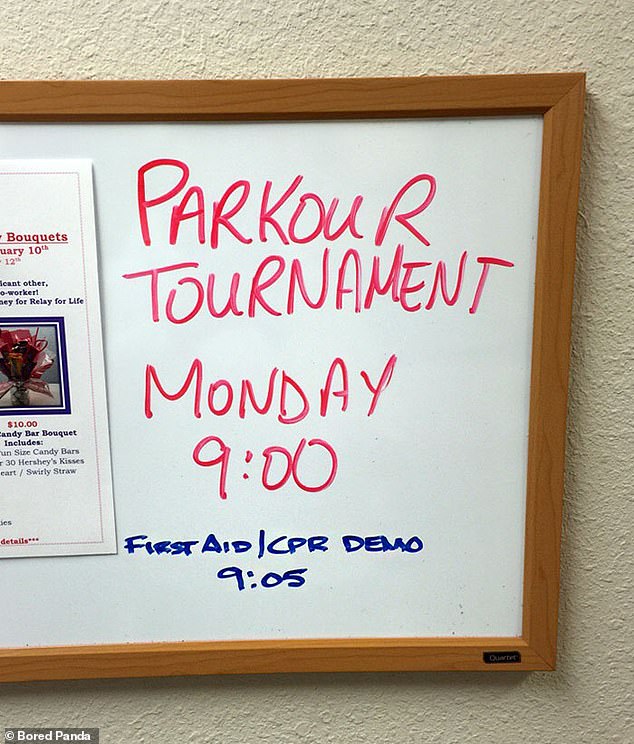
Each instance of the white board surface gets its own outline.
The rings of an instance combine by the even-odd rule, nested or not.
[[[531,341],[541,142],[541,117],[501,119],[297,123],[1,125],[0,158],[89,158],[93,163],[118,555],[7,559],[0,563],[5,604],[18,609],[0,625],[0,645],[13,646],[157,641],[337,637],[520,636]],[[301,193],[319,194],[327,208],[335,197],[344,211],[362,194],[355,226],[336,239],[284,244],[269,221],[260,240],[259,212],[266,181],[271,181],[271,204],[300,176],[303,182],[276,214],[285,234]],[[261,485],[264,449],[280,445],[294,451],[301,439],[326,441],[337,456],[337,473],[329,488],[312,493],[293,484],[271,491]],[[388,293],[356,313],[354,292],[341,294],[338,310],[336,289],[341,262],[351,248],[359,253],[364,300],[374,257],[380,257],[383,283],[401,243],[405,262],[431,262],[412,271],[410,286],[424,279],[427,285],[404,300],[423,307],[410,313]],[[137,200],[137,173],[143,165],[160,158],[180,160],[190,168],[188,184],[176,197],[148,209],[151,246],[143,245]],[[379,218],[405,184],[422,173],[432,177],[436,190],[427,207],[407,220],[429,244],[392,219],[380,246],[374,245]],[[192,276],[207,289],[209,273],[215,274],[218,305],[224,305],[233,272],[242,274],[237,300],[244,315],[212,318],[205,304],[189,322],[174,324],[164,316],[169,292],[175,290],[174,315],[185,317],[197,298]],[[152,386],[152,419],[144,413],[146,366],[152,364],[166,391],[178,391],[195,359],[200,359],[203,383],[201,417],[195,417],[191,389],[178,401],[165,400]],[[247,202],[231,221],[246,243],[220,224],[216,249],[209,246],[213,204],[238,179],[250,183]],[[199,186],[205,198],[205,244],[199,244],[195,218],[182,222],[175,245],[169,244],[169,218],[188,186]],[[231,449],[225,500],[219,497],[217,467],[202,468],[191,459],[196,444],[208,436],[220,437]],[[290,265],[299,258],[311,299],[319,295],[325,247],[329,249],[329,292],[322,308],[310,309],[297,293],[294,312],[287,314]],[[418,553],[345,551],[343,536],[419,537],[425,546]],[[327,536],[327,550],[257,557],[260,529],[270,541],[280,536]],[[280,423],[280,386],[283,372],[301,387],[311,408],[298,423]],[[197,541],[191,556],[124,551],[125,539],[138,534],[155,541]],[[329,395],[327,415],[320,415],[321,391],[333,359],[343,360],[350,379],[347,410],[341,396]],[[331,461],[325,449],[316,444],[302,452],[297,475],[308,484],[324,481]],[[278,317],[256,304],[249,318],[249,285],[259,266],[274,254],[265,276],[284,263],[282,276],[261,294]],[[238,411],[241,379],[249,378],[260,403],[276,367],[273,402],[267,415]],[[439,260],[446,264],[448,290],[452,294],[465,250],[462,290],[450,307],[438,292],[434,306],[426,310]],[[236,399],[226,416],[212,415],[207,404],[208,385],[222,378],[232,384]],[[123,276],[181,263],[199,264],[159,276],[159,322],[153,322],[149,277],[127,279]],[[252,541],[254,548],[240,555],[199,551],[210,532],[221,541]],[[148,173],[148,196],[157,195],[177,182],[176,168],[163,167]],[[431,181],[422,179],[405,194],[396,213],[415,210],[428,195]],[[267,575],[305,568],[303,586],[261,586]],[[372,395],[360,371],[375,385],[394,355],[393,373],[369,417]],[[296,225],[297,238],[309,234],[316,202],[311,198]],[[230,566],[242,569],[246,588],[217,574]],[[514,266],[492,264],[476,304],[485,258],[500,259]],[[287,419],[302,408],[289,382]],[[354,267],[349,263],[345,286],[353,286]],[[201,454],[210,457],[217,452],[210,444]]]

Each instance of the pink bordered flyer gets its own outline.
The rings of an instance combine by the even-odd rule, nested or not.
[[[114,553],[116,549],[98,276],[91,162],[87,160],[0,160],[0,411],[0,557],[51,556]]]

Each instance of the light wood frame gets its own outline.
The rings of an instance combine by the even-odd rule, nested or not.
[[[0,83],[0,122],[279,120],[512,116],[530,114],[544,115],[530,405],[522,635],[510,638],[470,638],[338,639],[157,643],[29,648],[0,650],[0,681],[233,673],[452,670],[551,670],[555,668],[559,586],[559,565],[571,310],[585,81],[583,73],[488,76],[369,79],[213,81],[37,81]],[[513,663],[485,663],[483,653],[518,652],[522,659]]]

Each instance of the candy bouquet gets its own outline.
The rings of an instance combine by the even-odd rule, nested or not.
[[[53,359],[45,352],[48,342],[44,339],[38,339],[38,328],[34,335],[27,329],[10,330],[6,329],[0,329],[0,375],[4,375],[9,380],[0,382],[0,399],[11,390],[12,405],[16,407],[24,407],[29,406],[29,391],[40,393],[52,398],[53,396],[47,384],[40,379],[45,372],[53,365]]]

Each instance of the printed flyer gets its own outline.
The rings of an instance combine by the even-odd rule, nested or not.
[[[0,557],[46,556],[115,553],[116,546],[98,280],[91,162],[87,160],[0,160],[0,396]]]

